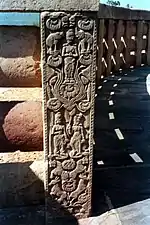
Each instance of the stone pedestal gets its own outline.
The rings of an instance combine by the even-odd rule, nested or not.
[[[50,217],[55,217],[74,216],[79,219],[90,216],[91,206],[92,174],[93,142],[94,102],[95,96],[96,57],[96,38],[96,24],[95,13],[81,12],[44,12],[42,15],[41,27],[42,39],[42,68],[43,78],[44,100],[44,121],[45,131],[44,135],[45,147],[45,181],[46,201],[47,211]]]

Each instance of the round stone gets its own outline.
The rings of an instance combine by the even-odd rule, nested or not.
[[[19,103],[14,106],[8,113],[5,117],[3,127],[4,132],[6,136],[10,143],[14,145],[18,150],[29,150],[27,151],[34,150],[43,150],[43,136],[42,115],[42,103],[40,102],[22,102],[24,103]]]

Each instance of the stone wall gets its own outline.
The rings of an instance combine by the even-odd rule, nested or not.
[[[40,33],[39,28],[33,27],[17,27],[1,26],[0,33],[1,44],[0,59],[0,86],[5,87],[41,87],[41,75],[39,66],[40,64]]]
[[[44,204],[43,165],[43,136],[42,113],[42,96],[41,83],[40,60],[40,29],[36,27],[17,27],[1,26],[0,33],[1,40],[0,63],[0,178],[0,208],[40,204]]]

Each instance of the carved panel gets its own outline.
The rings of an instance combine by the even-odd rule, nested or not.
[[[95,19],[89,14],[58,12],[46,12],[42,14],[42,65],[43,77],[44,99],[45,144],[46,179],[45,186],[47,196],[47,206],[54,200],[58,203],[54,207],[58,214],[58,205],[62,206],[60,214],[62,215],[63,209],[69,212],[79,218],[88,216],[90,212],[91,206],[92,169],[93,141],[93,127],[95,88],[96,52],[96,28]]]

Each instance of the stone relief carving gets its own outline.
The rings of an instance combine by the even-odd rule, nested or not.
[[[56,156],[61,155],[65,155],[65,144],[67,140],[66,131],[65,132],[65,127],[66,126],[62,125],[61,117],[61,113],[59,112],[57,113],[56,114],[55,119],[55,123],[53,127],[52,128],[51,134],[53,138],[54,143],[53,147],[54,145],[54,155]]]
[[[88,216],[90,212],[91,204],[92,164],[92,155],[93,121],[95,81],[96,35],[96,29],[95,20],[86,14],[77,13],[71,14],[63,12],[55,12],[53,13],[44,13],[42,19],[42,33],[43,55],[43,75],[44,97],[45,119],[45,134],[47,138],[45,140],[45,148],[48,164],[47,178],[46,182],[48,195],[53,197],[65,208],[79,218]]]

